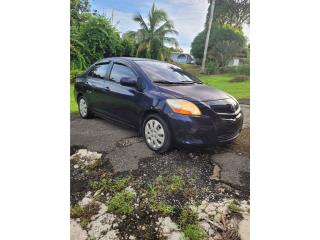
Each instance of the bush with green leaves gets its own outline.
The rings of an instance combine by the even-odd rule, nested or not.
[[[238,203],[234,200],[233,200],[229,203],[228,208],[231,212],[237,213],[240,213],[241,211],[241,210]]]
[[[113,196],[108,204],[108,210],[115,213],[120,214],[132,214],[134,211],[134,205],[135,195],[133,192],[125,190],[121,191],[122,192],[117,193]]]
[[[170,175],[166,176],[160,176],[156,178],[155,182],[157,187],[161,190],[163,190],[170,193],[175,193],[182,190],[184,185],[184,182],[181,176],[173,175]]]
[[[100,190],[110,192],[117,192],[121,191],[127,187],[132,179],[132,177],[130,176],[115,180],[110,179],[112,178],[106,177],[105,177],[101,179],[98,181],[92,181],[89,183],[90,187],[94,190]]]
[[[204,229],[203,229],[198,225],[194,224],[190,224],[186,226],[183,232],[186,240],[204,240],[208,239],[208,236]]]
[[[198,223],[198,218],[197,213],[190,208],[191,207],[187,205],[183,207],[179,218],[178,220],[179,226],[183,229],[185,229],[187,225],[194,225]]]
[[[213,60],[212,60],[208,61],[208,62],[206,66],[206,73],[209,74],[215,74],[219,72],[218,64]]]
[[[249,76],[250,74],[250,64],[242,64],[238,66],[237,66],[236,70],[238,74],[239,73],[240,74]]]
[[[208,63],[213,60],[216,63],[218,68],[224,67],[228,64],[231,59],[240,55],[243,55],[246,48],[246,39],[241,29],[236,28],[226,24],[224,25],[216,25],[212,26],[208,47],[207,56]],[[191,45],[191,54],[197,59],[202,59],[204,50],[206,35],[206,29],[199,33],[194,39]]]

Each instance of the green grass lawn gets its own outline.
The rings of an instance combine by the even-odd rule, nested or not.
[[[78,112],[78,106],[74,98],[73,92],[74,90],[74,86],[72,83],[70,86],[70,112]]]
[[[237,74],[221,74],[217,75],[202,75],[198,76],[201,81],[208,85],[224,91],[230,94],[239,100],[239,99],[243,99],[250,98],[250,82],[249,80],[242,82],[230,82],[230,80],[234,78]],[[73,95],[74,86],[72,83],[70,86],[70,111],[73,112],[78,112],[78,107]]]
[[[245,99],[250,98],[250,82],[251,81],[247,80],[243,82],[229,82],[238,74],[221,74],[217,75],[201,75],[197,77],[206,84],[208,85],[224,91],[230,94],[239,100],[240,99]]]

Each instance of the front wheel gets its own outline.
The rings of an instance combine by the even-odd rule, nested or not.
[[[143,126],[143,133],[144,139],[148,147],[152,150],[156,152],[163,153],[167,151],[171,148],[172,143],[171,138],[171,134],[167,124],[166,123],[158,114],[150,114],[145,120]]]

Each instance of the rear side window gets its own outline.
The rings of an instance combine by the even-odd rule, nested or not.
[[[107,64],[100,64],[95,66],[93,70],[89,73],[89,76],[96,78],[102,79],[106,79],[105,78],[108,68],[109,63],[105,63]]]
[[[117,82],[119,83],[121,78],[126,77],[135,79],[137,78],[133,71],[128,67],[124,65],[116,63],[115,63],[112,68],[110,76],[110,80],[113,81]]]

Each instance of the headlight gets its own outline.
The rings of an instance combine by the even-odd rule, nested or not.
[[[185,115],[197,115],[195,116],[201,115],[201,112],[197,106],[193,103],[189,101],[180,99],[167,99],[166,101],[172,110],[173,112]]]

